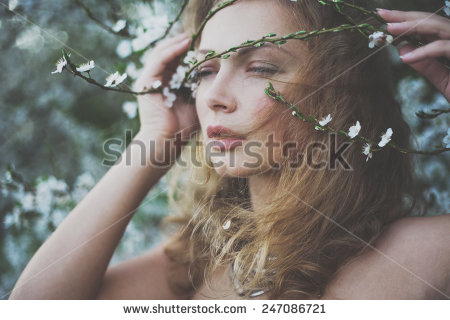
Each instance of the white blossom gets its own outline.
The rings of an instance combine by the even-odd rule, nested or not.
[[[332,119],[331,115],[329,114],[328,113],[327,117],[321,118],[323,119],[319,121],[319,123],[322,127],[328,124]],[[317,130],[321,129],[320,127],[316,126],[315,129]]]
[[[385,34],[385,33],[381,31],[377,31],[370,35],[369,36],[369,48],[373,48],[376,46],[377,46],[381,45],[385,43],[390,44],[392,43],[393,39],[392,35]]]
[[[61,180],[57,180],[54,176],[50,176],[47,180],[39,181],[36,190],[36,206],[39,212],[45,215],[45,216],[49,214],[51,210],[54,199],[54,191],[62,192],[66,192],[68,187],[66,183]]]
[[[118,20],[112,29],[114,32],[118,32],[124,29],[126,25],[126,20],[122,19],[121,19],[119,20]]]
[[[327,125],[332,119],[331,115],[329,114],[328,113],[327,117],[324,118],[320,121],[319,122],[320,125],[323,126]]]
[[[351,126],[349,129],[348,136],[353,139],[355,137],[358,135],[361,128],[359,121],[357,121],[355,125]]]
[[[381,136],[381,140],[378,144],[379,147],[384,147],[391,139],[391,135],[392,137],[393,132],[391,128],[388,128],[386,132]]]
[[[292,115],[295,116],[296,116],[296,111],[294,111],[296,110],[292,111]]]
[[[137,1],[133,3],[132,10],[127,12],[136,20],[140,22],[145,29],[160,29],[161,32],[165,32],[170,20],[169,13],[171,8],[174,8],[165,1],[154,1],[150,3],[148,1],[142,2]]]
[[[5,176],[5,181],[9,183],[13,182],[12,175],[10,171],[8,171],[10,170],[6,171]]]
[[[387,35],[385,39],[385,40],[387,44],[391,44],[392,43],[394,39],[392,35]]]
[[[124,81],[127,77],[127,73],[125,73],[122,75],[121,76],[118,72],[114,72],[116,73],[109,75],[106,79],[107,83],[103,86],[108,87],[114,87],[118,85]]]
[[[143,71],[143,68],[137,69],[135,64],[132,62],[130,62],[127,66],[126,70],[127,76],[128,74],[131,78],[136,79],[140,76]]]
[[[450,148],[450,128],[448,128],[447,133],[447,135],[443,138],[443,142],[446,146],[446,148]]]
[[[194,62],[197,55],[195,51],[191,50],[192,51],[188,51],[184,59],[183,60],[184,63],[187,64],[195,64]]]
[[[18,0],[9,0],[8,4],[8,8],[10,11],[14,11],[16,8],[18,4]]]
[[[116,49],[116,52],[119,57],[124,58],[130,56],[133,50],[132,49],[131,41],[129,40],[123,40],[121,41],[120,41]]]
[[[88,63],[86,63],[81,65],[77,68],[75,69],[79,72],[86,72],[94,68],[94,61],[92,60]]]
[[[198,86],[199,88],[199,83],[197,82],[193,82],[190,87],[191,91],[191,97],[195,99],[197,94]]]
[[[443,10],[444,10],[445,14],[449,17],[450,17],[450,1],[445,1],[445,6]]]
[[[176,94],[172,93],[169,89],[168,87],[164,87],[163,90],[163,95],[166,99],[165,98],[165,103],[167,107],[171,108],[176,99]]]
[[[230,228],[231,224],[231,220],[227,220],[226,223],[221,227],[225,230],[228,230]]]
[[[21,213],[19,208],[18,207],[14,207],[13,212],[11,213],[6,214],[3,221],[4,227],[7,229],[13,226],[18,227],[20,227],[20,215]]]
[[[163,83],[159,80],[155,80],[152,84],[152,88],[154,89],[158,89],[162,84]]]
[[[370,159],[368,158],[372,158],[371,145],[368,143],[366,143],[363,148],[363,154],[366,155],[367,155],[366,162]]]
[[[130,16],[135,20],[140,22],[142,25],[137,28],[136,33],[136,37],[132,41],[132,46],[134,51],[138,51],[146,48],[149,44],[163,35],[167,28],[169,23],[169,18],[167,14],[168,11],[166,6],[153,3],[150,5],[146,3],[138,3],[133,5],[134,12],[130,12]]]
[[[93,186],[94,186],[95,182],[94,178],[92,176],[89,172],[86,172],[77,177],[74,187],[74,191],[72,192],[72,196],[75,201],[78,202],[82,200]]]
[[[22,206],[22,210],[27,211],[31,211],[35,209],[35,196],[30,192],[26,192],[23,197],[21,202]]]
[[[61,73],[63,69],[67,64],[67,62],[64,56],[61,58],[60,58],[56,64],[56,70],[52,72],[52,74],[59,73]]]
[[[75,184],[75,187],[78,188],[91,188],[94,186],[95,182],[94,178],[92,176],[89,172],[86,172],[77,177]]]
[[[63,221],[67,214],[65,211],[58,209],[55,210],[51,212],[50,220],[55,227],[57,226]]]
[[[182,81],[184,78],[186,73],[189,69],[188,67],[181,65],[179,65],[176,70],[176,71],[172,76],[171,81],[170,79],[169,85],[171,89],[180,89]]]
[[[31,26],[31,27],[24,29],[20,34],[16,36],[14,45],[22,50],[29,50],[35,52],[39,52],[43,47],[45,41],[41,29],[37,26]]]
[[[128,101],[127,101],[122,105],[122,109],[129,119],[132,119],[136,117],[138,106],[136,102]]]

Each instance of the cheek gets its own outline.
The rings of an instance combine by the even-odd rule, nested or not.
[[[263,94],[259,93],[259,95],[254,95],[249,97],[248,101],[243,102],[244,105],[251,106],[250,108],[247,108],[248,116],[253,121],[257,123],[261,123],[266,122],[274,120],[273,119],[278,117],[275,108],[274,101],[271,99],[263,92]]]

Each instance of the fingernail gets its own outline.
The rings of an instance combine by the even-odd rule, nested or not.
[[[402,55],[399,57],[403,60],[404,59],[412,56],[412,52],[408,52],[410,53],[407,53],[403,55]]]
[[[181,42],[182,47],[183,46],[189,43],[190,39],[191,38],[188,38],[184,40]]]

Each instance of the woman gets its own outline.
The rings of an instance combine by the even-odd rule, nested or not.
[[[200,81],[194,104],[177,99],[173,108],[166,108],[163,94],[151,94],[138,97],[141,128],[134,141],[146,145],[147,166],[140,165],[142,148],[131,148],[131,166],[119,160],[69,215],[32,258],[17,283],[10,298],[119,299],[237,299],[241,298],[322,299],[415,299],[448,298],[450,294],[449,216],[409,217],[414,205],[414,191],[409,157],[387,146],[367,161],[358,144],[346,145],[347,138],[331,136],[291,115],[291,109],[270,99],[264,92],[269,80],[286,100],[296,104],[303,113],[321,118],[332,114],[332,127],[345,130],[360,121],[361,135],[375,140],[388,128],[394,128],[392,139],[399,146],[408,147],[410,131],[390,90],[386,58],[382,51],[365,60],[371,52],[359,33],[339,32],[323,35],[304,42],[292,40],[279,47],[265,45],[255,50],[240,50],[226,59],[213,59],[202,65],[198,72]],[[312,1],[241,0],[221,10],[208,21],[196,46],[200,60],[210,49],[218,52],[269,33],[284,35],[300,30],[311,30],[332,27],[349,22],[331,8]],[[147,254],[111,267],[108,263],[132,215],[145,195],[170,167],[172,180],[170,194],[173,211],[170,238]],[[434,16],[409,29],[427,13],[380,10],[380,17],[392,23],[387,30],[396,36],[405,32],[426,36],[432,43],[419,49],[407,46],[400,49],[404,61],[420,71],[450,100],[449,70],[436,59],[445,56],[450,59],[450,21]],[[166,86],[178,62],[190,44],[186,33],[164,41],[154,49],[136,86],[145,87],[160,79]],[[213,6],[213,1],[191,1],[184,22],[194,31]],[[165,141],[174,139],[177,132],[192,139],[193,148],[185,147],[180,157],[175,147],[165,148]],[[358,12],[352,11],[352,18],[359,22],[365,19]],[[177,156],[187,164],[174,163]],[[234,138],[227,143],[223,133]],[[155,159],[166,159],[156,165]]]

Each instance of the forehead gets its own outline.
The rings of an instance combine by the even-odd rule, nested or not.
[[[218,52],[228,49],[233,46],[240,44],[248,40],[256,40],[268,33],[275,33],[280,36],[297,31],[298,27],[293,23],[293,19],[286,7],[281,6],[277,1],[269,0],[241,0],[217,12],[206,24],[202,34],[200,45],[200,49],[206,48],[214,50]],[[295,40],[291,40],[282,47],[294,48],[299,41]]]

